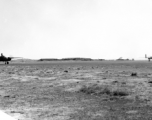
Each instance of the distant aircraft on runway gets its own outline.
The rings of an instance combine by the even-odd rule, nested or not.
[[[10,61],[14,58],[21,58],[19,57],[5,57],[1,52],[0,61],[1,62],[5,62],[5,64],[9,64],[9,60]]]
[[[145,55],[145,59],[146,57],[149,61],[149,63],[151,58],[152,60],[152,56],[147,57],[146,53]]]

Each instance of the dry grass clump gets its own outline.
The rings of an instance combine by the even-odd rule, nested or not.
[[[134,72],[130,74],[132,75],[130,76],[136,77],[137,75],[138,74]]]
[[[105,94],[110,96],[119,97],[128,96],[129,94],[129,93],[126,89],[122,88],[116,88],[118,87],[112,88],[112,86],[108,85],[100,85],[100,86],[96,84],[95,84],[88,86],[86,85],[82,86],[80,90],[78,91],[80,92],[84,92],[82,93],[97,95],[101,95]]]
[[[152,81],[148,81],[148,83],[152,83]]]
[[[66,73],[68,73],[68,70],[63,71]]]
[[[112,95],[115,96],[128,96],[129,94],[129,92],[123,89],[117,89],[113,91],[112,90]]]
[[[94,85],[86,86],[87,85],[82,86],[82,88],[78,91],[88,94],[100,94],[103,93],[101,94],[107,93],[105,94],[110,94],[110,90],[106,87],[102,87],[95,84]]]

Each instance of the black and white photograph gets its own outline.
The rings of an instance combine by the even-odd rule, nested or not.
[[[0,120],[152,120],[152,0],[0,0]]]

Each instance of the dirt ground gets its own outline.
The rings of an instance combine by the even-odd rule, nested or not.
[[[56,62],[20,63],[10,63],[10,65],[6,65],[0,64],[0,109],[4,111],[15,118],[19,120],[148,120],[152,119],[152,62],[130,61],[119,62],[117,61],[101,61],[99,62]]]

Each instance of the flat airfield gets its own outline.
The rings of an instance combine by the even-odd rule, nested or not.
[[[75,61],[58,61],[56,62],[36,62],[22,63],[12,62],[8,65],[0,64],[0,109],[19,120],[148,120],[152,119],[152,62],[144,61],[81,61],[83,62]]]

